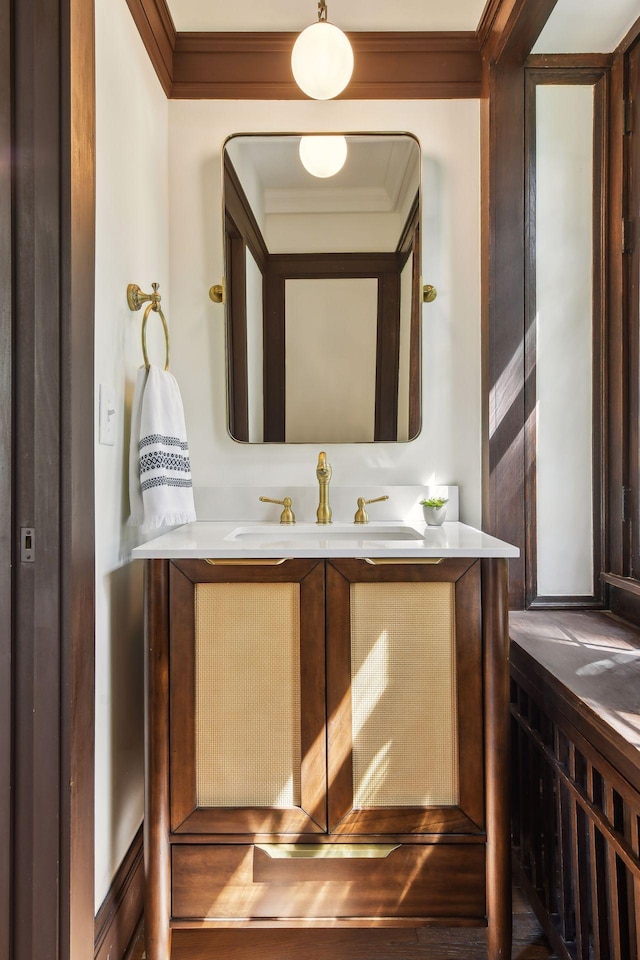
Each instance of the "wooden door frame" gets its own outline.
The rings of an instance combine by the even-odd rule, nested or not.
[[[12,519],[12,423],[10,398],[12,394],[12,181],[9,163],[0,164],[0,385],[3,401],[0,405],[0,837],[5,839],[0,845],[0,956],[10,957],[11,944],[11,896],[12,844],[6,840],[11,836],[12,698],[12,581],[11,577],[12,545],[11,527]],[[11,0],[0,0],[0,150],[3,158],[9,158],[12,144],[11,115]]]
[[[525,602],[525,545],[526,541],[525,476],[525,294],[525,61],[558,0],[501,0],[488,4],[482,27],[483,89],[481,104],[481,189],[482,423],[483,529],[520,547],[521,556],[509,563],[509,607],[523,609]]]
[[[3,341],[0,375],[6,416],[0,428],[3,453],[12,445],[11,484],[4,470],[0,499],[7,539],[0,541],[4,557],[14,560],[9,575],[2,571],[2,617],[11,617],[11,631],[3,631],[2,661],[12,663],[1,683],[11,685],[13,727],[2,725],[1,757],[3,776],[8,767],[13,805],[8,812],[5,791],[0,794],[1,828],[10,812],[13,849],[9,869],[10,903],[5,895],[6,853],[0,865],[0,937],[10,938],[8,955],[15,960],[86,960],[94,951],[93,853],[94,843],[94,564],[93,379],[95,188],[94,0],[42,0],[38,5],[1,2],[2,27],[11,11],[11,28],[1,31],[3,47],[1,117],[3,148],[11,143],[11,218],[2,218],[2,269],[11,268],[15,286],[1,284],[0,336]],[[20,527],[35,528],[33,560],[20,560]],[[8,204],[3,182],[0,203]]]

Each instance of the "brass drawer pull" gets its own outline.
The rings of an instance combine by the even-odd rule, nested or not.
[[[331,858],[342,859],[385,859],[401,844],[298,844],[256,843],[255,847],[263,851],[272,859],[327,859]]]
[[[433,565],[442,563],[445,557],[419,557],[413,558],[409,557],[401,558],[366,558],[359,558],[371,565],[413,564],[429,564]]]
[[[259,565],[272,566],[283,564],[289,558],[227,558],[215,559],[205,558],[205,562],[211,565],[225,565],[248,566],[255,566]]]

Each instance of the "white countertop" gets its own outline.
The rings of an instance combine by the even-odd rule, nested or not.
[[[423,523],[403,524],[395,522],[372,523],[359,529],[352,523],[335,523],[325,527],[316,524],[302,523],[289,527],[275,523],[220,522],[196,521],[173,530],[135,548],[132,553],[133,558],[172,559],[201,558],[259,558],[398,557],[454,557],[507,558],[520,556],[518,548],[460,522],[446,522],[440,527],[427,526]],[[414,530],[413,539],[406,539],[400,531],[404,527]]]

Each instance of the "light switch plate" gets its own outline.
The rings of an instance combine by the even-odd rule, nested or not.
[[[115,391],[113,387],[104,384],[100,384],[99,391],[99,443],[106,445],[115,445],[116,421]]]

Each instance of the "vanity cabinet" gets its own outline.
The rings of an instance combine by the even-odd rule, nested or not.
[[[172,928],[188,926],[361,926],[489,923],[489,957],[508,957],[510,904],[505,764],[508,679],[506,660],[506,563],[503,559],[291,559],[284,560],[147,560],[147,747],[145,841],[147,877],[146,926],[148,960],[167,960]]]

